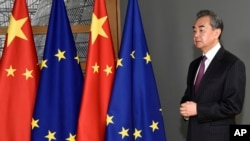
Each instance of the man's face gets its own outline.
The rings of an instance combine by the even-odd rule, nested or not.
[[[209,16],[205,16],[196,20],[193,27],[193,35],[194,45],[198,48],[200,49],[205,53],[215,46],[219,41],[219,39],[218,39],[221,32],[221,30],[219,29],[213,29],[211,25],[210,24],[210,18]]]

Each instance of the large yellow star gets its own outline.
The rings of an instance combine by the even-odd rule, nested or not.
[[[8,69],[4,69],[7,71],[7,77],[10,76],[14,76],[14,71],[15,73],[16,69],[13,69],[12,66],[12,64]]]
[[[76,138],[75,140],[76,136],[77,135],[73,135],[70,133],[69,137],[65,140],[70,141],[76,141]]]
[[[152,128],[153,133],[156,129],[160,129],[158,127],[158,122],[152,121],[152,124],[148,127]]]
[[[55,136],[56,132],[52,132],[49,130],[48,129],[48,134],[44,137],[48,139],[48,141],[55,140],[56,140]]]
[[[61,51],[59,48],[57,54],[54,55],[57,57],[58,57],[58,61],[60,61],[62,59],[66,59],[65,54],[64,56],[65,52],[66,51]]]
[[[113,120],[113,116],[111,116],[107,115],[106,120],[106,125],[113,124],[114,124]]]
[[[35,127],[39,128],[38,122],[40,121],[38,120],[34,120],[36,119],[32,118],[32,124],[31,122],[32,127],[32,131]]]
[[[143,58],[146,60],[146,64],[149,64],[147,63],[151,62],[151,58],[149,54],[147,53],[145,57]]]
[[[122,131],[121,131],[118,133],[122,135],[122,139],[127,136],[129,136],[128,131],[130,130],[128,129],[124,129],[126,128],[122,127]]]
[[[104,30],[102,26],[103,26],[103,25],[107,19],[107,16],[103,17],[99,19],[97,17],[93,12],[92,18],[92,22],[90,31],[91,31],[92,44],[94,43],[98,35],[100,35],[104,37],[108,38],[108,37]]]
[[[27,17],[17,20],[12,16],[14,15],[11,15],[10,20],[9,26],[7,31],[8,35],[7,42],[7,46],[9,46],[9,45],[13,40],[16,36],[21,38],[25,40],[27,40],[27,38],[23,32],[22,29],[21,29],[24,24],[27,20],[28,19]]]
[[[32,74],[33,70],[28,70],[27,67],[25,73],[22,74],[26,77],[26,80],[33,77]]]

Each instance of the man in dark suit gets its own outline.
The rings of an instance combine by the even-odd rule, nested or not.
[[[208,10],[202,10],[197,13],[197,17],[193,27],[193,35],[194,45],[201,50],[203,55],[191,62],[188,73],[186,90],[181,100],[180,113],[188,123],[187,141],[229,141],[229,126],[236,123],[235,117],[242,111],[245,94],[246,76],[244,63],[236,56],[224,49],[223,45],[221,44],[220,39],[223,29],[223,20],[213,12]],[[203,74],[200,81],[199,69]],[[202,56],[206,56],[203,62],[202,60]]]

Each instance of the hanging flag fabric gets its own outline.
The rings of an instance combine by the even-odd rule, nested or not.
[[[150,55],[147,46],[144,32],[139,9],[137,0],[129,0],[121,44],[117,62],[117,68],[108,113],[107,118],[106,141],[130,140],[131,141],[166,141],[164,125],[160,103],[156,84],[153,72]]]
[[[105,0],[95,0],[94,5],[92,17],[91,30],[90,34],[88,50],[86,66],[86,71],[84,85],[83,96],[78,125],[77,136],[77,141],[103,141],[105,137],[106,119],[107,110],[111,92],[112,88],[114,75],[115,71],[115,62],[114,51],[112,41],[107,13],[105,4]]]
[[[53,0],[52,5],[50,17],[48,27],[44,52],[43,59],[40,64],[41,73],[40,78],[34,112],[32,122],[32,141],[38,141],[45,140],[50,141],[55,140],[62,141],[66,140],[71,141],[75,140],[76,136],[77,123],[78,119],[81,99],[82,94],[83,76],[76,50],[75,44],[65,5],[64,0]]]
[[[0,141],[29,141],[30,139],[31,122],[35,99],[39,76],[39,69],[38,62],[35,45],[33,37],[30,19],[26,3],[26,0],[15,0],[13,7],[7,32],[3,52],[0,63],[0,130]]]

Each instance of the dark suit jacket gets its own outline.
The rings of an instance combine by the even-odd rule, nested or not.
[[[193,87],[195,76],[201,60],[201,56],[195,60],[190,64],[188,73],[187,82],[187,88],[181,102],[182,103],[186,101],[193,101],[197,103],[197,116],[189,117],[189,123],[187,137],[187,141],[229,141],[229,124],[235,124],[235,116],[241,112],[242,110],[244,100],[246,80],[245,67],[244,63],[238,58],[234,55],[227,51],[222,47],[221,47],[210,64],[205,73],[196,94],[194,92]]]

